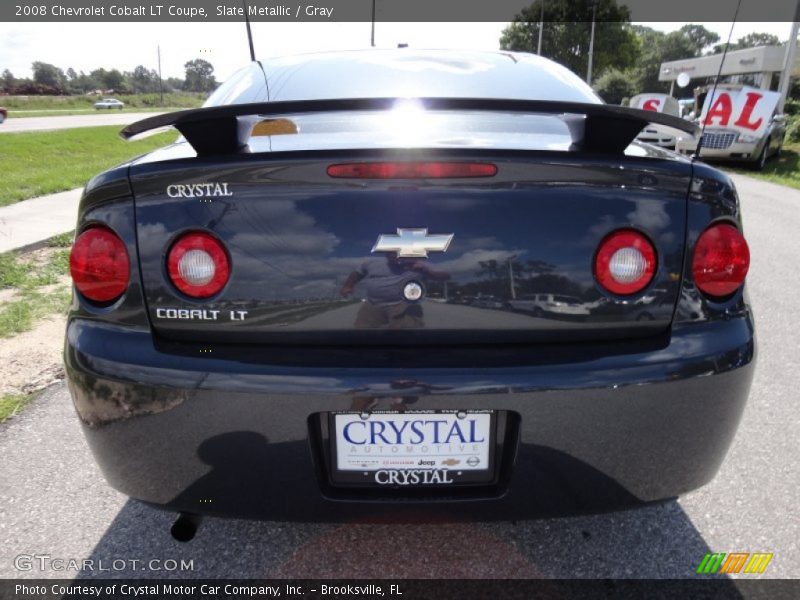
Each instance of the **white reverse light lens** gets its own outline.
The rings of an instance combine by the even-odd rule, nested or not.
[[[216,269],[213,259],[210,254],[202,250],[193,249],[186,252],[180,260],[178,266],[179,272],[182,278],[190,285],[199,286],[207,284],[213,279]]]
[[[617,250],[612,256],[609,263],[609,271],[613,279],[618,282],[624,284],[628,284],[638,281],[643,275],[647,265],[645,257],[637,248],[628,247]]]

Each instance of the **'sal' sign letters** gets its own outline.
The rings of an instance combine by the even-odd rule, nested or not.
[[[661,94],[653,93],[651,94],[641,94],[636,97],[637,101],[635,108],[657,112],[664,112],[664,109],[667,102],[668,94]]]
[[[713,98],[708,94],[702,108],[701,115],[701,123],[705,123],[709,127],[715,126],[733,129],[750,135],[759,136],[765,132],[769,124],[780,97],[779,93],[749,87],[745,87],[738,91],[719,89]]]

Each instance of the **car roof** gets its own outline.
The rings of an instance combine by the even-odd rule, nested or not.
[[[257,73],[251,64],[229,78],[207,101],[206,106],[252,102],[353,98],[398,97],[446,97],[526,99],[599,103],[603,102],[584,81],[564,67],[548,59],[527,53],[462,50],[422,50],[404,48],[400,49],[376,49],[312,53],[272,58],[259,62],[264,74]]]

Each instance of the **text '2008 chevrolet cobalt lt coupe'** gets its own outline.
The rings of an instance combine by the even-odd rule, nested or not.
[[[331,520],[422,511],[451,518],[515,518],[617,509],[673,497],[710,481],[726,454],[746,402],[754,365],[754,327],[743,287],[749,261],[736,192],[729,177],[706,165],[634,140],[643,127],[653,122],[694,133],[697,126],[675,117],[604,104],[580,79],[554,62],[526,54],[395,50],[306,55],[252,63],[214,92],[203,108],[150,117],[122,130],[126,139],[168,125],[180,131],[178,142],[96,176],[85,189],[71,262],[75,293],[66,333],[65,358],[71,395],[93,453],[111,485],[136,499],[177,512],[273,519]],[[570,297],[571,313],[527,310],[523,298]]]

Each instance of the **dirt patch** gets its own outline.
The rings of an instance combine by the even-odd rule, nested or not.
[[[33,329],[5,339],[0,339],[0,395],[5,394],[31,393],[44,388],[64,378],[62,355],[66,317],[60,315],[51,317],[36,324]]]

